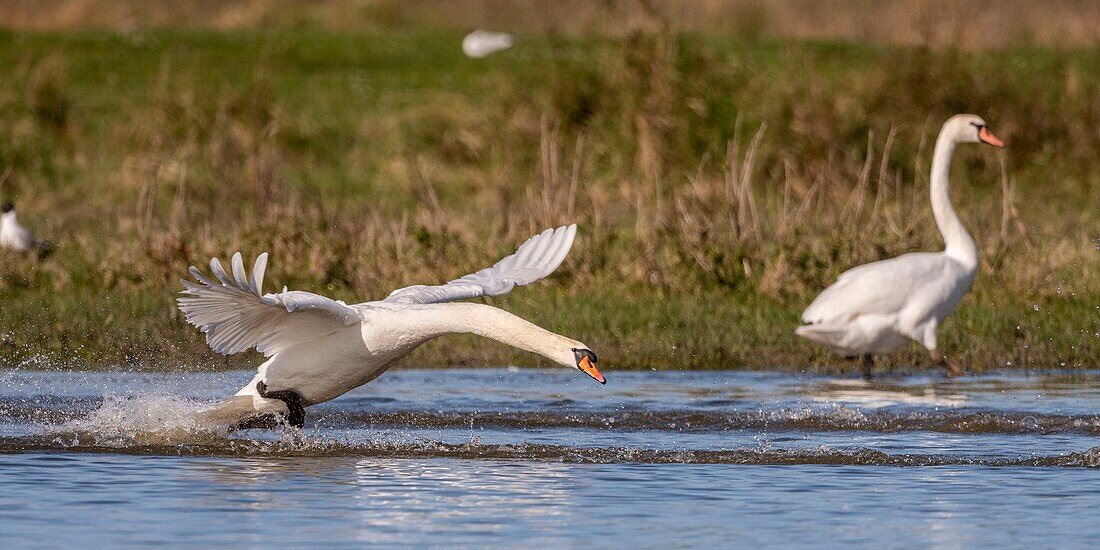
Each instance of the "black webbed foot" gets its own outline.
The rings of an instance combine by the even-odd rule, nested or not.
[[[260,380],[256,386],[258,394],[263,398],[277,399],[282,401],[286,404],[288,411],[284,417],[286,423],[297,428],[303,428],[305,415],[304,406],[304,401],[298,392],[291,390],[267,391],[266,384]]]

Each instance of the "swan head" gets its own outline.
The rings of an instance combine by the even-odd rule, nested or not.
[[[953,117],[945,123],[941,133],[949,133],[956,143],[985,143],[1000,148],[1004,148],[1004,142],[995,136],[989,129],[984,119],[976,115],[962,114]]]
[[[605,384],[606,380],[596,367],[598,359],[595,353],[588,349],[583,348],[572,348],[573,360],[576,368],[589,376],[601,384]]]

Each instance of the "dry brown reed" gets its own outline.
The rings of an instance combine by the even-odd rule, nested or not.
[[[19,358],[49,349],[103,363],[165,357],[210,363],[201,339],[181,322],[170,301],[188,265],[202,265],[213,255],[272,253],[268,284],[311,290],[353,302],[377,297],[406,284],[441,282],[488,264],[543,227],[575,222],[583,228],[573,253],[553,280],[522,292],[506,304],[540,323],[584,338],[627,366],[770,366],[824,359],[789,335],[801,308],[839,273],[856,264],[941,246],[927,203],[927,168],[938,121],[962,106],[980,108],[1013,145],[1008,155],[975,148],[959,155],[955,197],[984,251],[982,274],[946,340],[977,366],[1091,360],[1097,347],[1084,337],[1059,330],[1090,330],[1084,301],[1097,289],[1096,222],[1080,205],[1095,199],[1097,171],[1049,152],[1094,159],[1100,102],[1090,60],[1035,61],[1047,77],[1074,83],[1059,90],[1030,81],[1037,69],[1016,67],[1015,60],[915,50],[837,54],[831,50],[738,47],[728,54],[668,30],[639,32],[589,45],[558,39],[539,44],[532,58],[481,70],[455,90],[415,85],[432,66],[395,85],[414,101],[342,95],[364,61],[330,61],[340,79],[294,66],[293,54],[237,53],[235,43],[192,60],[174,50],[127,50],[151,68],[121,102],[93,95],[107,79],[72,76],[76,53],[52,46],[27,50],[11,73],[17,85],[0,90],[0,181],[39,233],[64,240],[56,257],[43,265],[17,258],[0,267],[0,319],[19,328],[0,336],[0,355]],[[430,364],[513,360],[509,352],[444,346],[419,360]],[[327,55],[369,47],[371,38],[344,38]],[[207,76],[221,55],[237,63],[225,80]],[[1025,316],[1038,303],[1059,312],[1053,321]],[[331,35],[288,35],[299,46]],[[428,35],[409,49],[432,48],[438,36]],[[218,40],[204,34],[192,46]],[[917,362],[915,351],[897,361]]]

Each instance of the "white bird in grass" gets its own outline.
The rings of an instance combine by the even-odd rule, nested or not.
[[[513,38],[510,34],[493,32],[481,30],[475,30],[464,37],[462,44],[463,53],[471,58],[483,58],[494,53],[508,49],[512,47],[514,42]]]
[[[427,341],[451,333],[473,333],[546,357],[557,363],[580,370],[602,384],[606,381],[596,367],[597,357],[585,344],[545,330],[501,309],[484,304],[451,302],[483,296],[498,296],[548,276],[563,262],[576,236],[576,225],[544,230],[491,267],[438,286],[417,285],[396,290],[383,300],[352,305],[307,292],[285,290],[276,294],[262,294],[261,289],[268,254],[259,255],[249,278],[239,252],[232,257],[232,278],[215,257],[210,263],[216,282],[193,267],[189,270],[198,282],[182,280],[185,290],[177,302],[187,321],[203,330],[210,346],[221,354],[233,354],[254,348],[268,357],[254,378],[232,398],[222,402],[206,412],[208,421],[241,426],[260,416],[283,414],[287,423],[301,428],[304,422],[304,407],[328,401],[375,379],[400,358]]]
[[[36,254],[39,260],[44,259],[53,251],[53,247],[48,242],[37,240],[31,232],[19,224],[13,203],[7,202],[0,206],[0,247],[21,252],[27,252]]]
[[[956,213],[949,196],[949,174],[952,157],[957,144],[982,142],[1000,148],[1005,144],[990,132],[984,120],[974,115],[956,115],[944,124],[937,139],[931,167],[931,201],[934,217],[947,248],[941,253],[913,253],[856,267],[840,275],[835,283],[820,294],[802,314],[803,325],[796,329],[796,334],[824,345],[847,356],[862,356],[863,374],[869,378],[873,364],[872,355],[892,352],[912,339],[929,350],[933,359],[953,375],[962,372],[947,360],[938,347],[937,330],[970,288],[978,267],[978,248]]]

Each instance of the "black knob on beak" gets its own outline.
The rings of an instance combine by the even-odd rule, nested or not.
[[[572,351],[574,352],[577,363],[580,364],[583,358],[586,357],[594,364],[598,362],[598,359],[595,353],[587,349],[583,349],[573,348]]]

